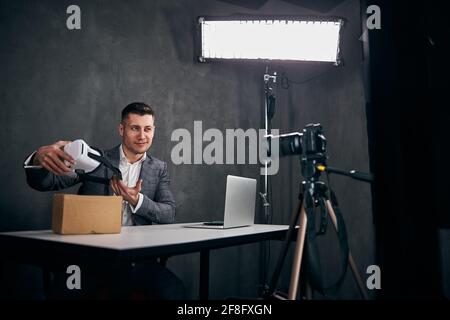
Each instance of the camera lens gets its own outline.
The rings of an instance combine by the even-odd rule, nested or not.
[[[301,138],[302,134],[297,132],[292,134],[281,136],[279,140],[279,144],[280,154],[281,156],[300,155],[302,152]]]

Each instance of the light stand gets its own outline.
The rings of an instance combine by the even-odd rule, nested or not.
[[[265,136],[271,134],[271,121],[274,115],[275,109],[275,96],[273,92],[273,87],[270,86],[270,82],[276,85],[276,71],[270,76],[268,68],[267,66],[264,76],[264,86],[265,104],[264,108]],[[269,223],[270,211],[270,204],[268,201],[269,195],[268,193],[269,179],[267,171],[270,160],[268,159],[271,155],[270,143],[269,146],[267,157],[264,161],[264,165],[265,169],[264,174],[264,193],[259,193],[263,201],[264,213],[264,222],[265,224]]]

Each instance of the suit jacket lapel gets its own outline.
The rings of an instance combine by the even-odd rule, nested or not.
[[[147,155],[147,157],[142,164],[139,179],[142,179],[143,181],[143,189],[148,179],[153,175],[151,174],[152,164],[153,162],[151,156]]]
[[[105,156],[111,161],[112,165],[118,168],[119,168],[120,156],[120,145],[117,146],[109,150],[105,151]]]
[[[107,160],[110,160],[111,164],[119,169],[120,157],[120,145],[117,146],[109,150],[106,150],[104,153],[105,157],[109,159]],[[108,173],[108,178],[112,177],[112,174],[110,170],[108,169],[106,169]],[[108,191],[109,195],[112,195],[112,191],[108,186]]]

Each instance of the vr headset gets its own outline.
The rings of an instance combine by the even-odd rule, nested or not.
[[[72,157],[75,161],[75,163],[72,167],[73,171],[66,174],[67,176],[77,177],[82,181],[88,181],[108,185],[110,180],[106,176],[104,178],[92,175],[102,164],[112,171],[114,176],[117,176],[121,181],[122,179],[121,171],[111,163],[108,159],[104,157],[102,151],[89,146],[84,140],[78,139],[64,146],[64,151]],[[65,161],[65,164],[69,166],[69,162]]]

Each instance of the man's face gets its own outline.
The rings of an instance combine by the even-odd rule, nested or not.
[[[146,152],[150,147],[152,143],[155,128],[154,123],[154,117],[151,115],[141,115],[130,113],[126,119],[119,125],[119,133],[122,138],[122,143],[125,148],[130,152],[137,154],[142,154]]]

